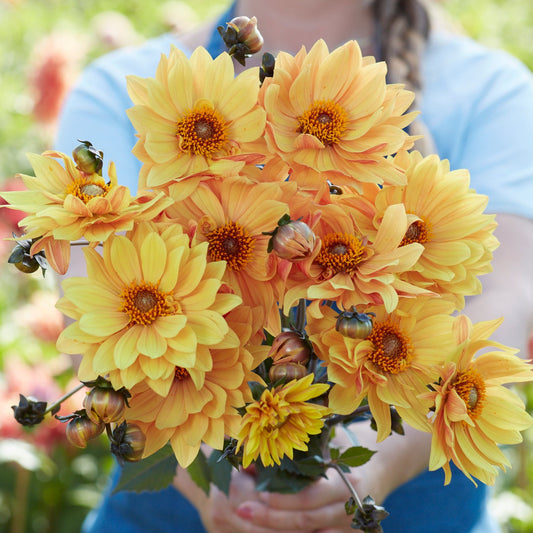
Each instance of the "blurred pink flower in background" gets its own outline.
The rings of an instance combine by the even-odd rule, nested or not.
[[[114,49],[127,46],[138,44],[144,40],[144,39],[135,29],[129,18],[120,12],[110,10],[101,12],[93,17],[91,24],[96,37],[99,44],[103,44],[110,49]]]

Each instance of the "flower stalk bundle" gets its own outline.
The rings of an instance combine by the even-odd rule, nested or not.
[[[266,490],[298,490],[332,468],[342,471],[367,461],[372,453],[359,447],[337,450],[331,429],[339,423],[347,426],[365,411],[372,416],[378,442],[400,429],[397,419],[433,436],[429,469],[444,468],[449,483],[451,461],[470,478],[492,485],[498,469],[510,465],[497,444],[516,444],[532,422],[519,398],[503,384],[532,381],[532,370],[511,348],[490,340],[499,320],[473,324],[461,311],[467,297],[481,293],[480,276],[488,272],[496,242],[494,216],[483,213],[488,199],[470,188],[468,170],[450,170],[448,161],[418,153],[407,127],[417,116],[409,110],[414,94],[385,80],[386,65],[363,55],[354,40],[331,52],[321,40],[308,51],[264,57],[262,69],[248,68],[236,76],[229,53],[213,58],[201,47],[189,57],[175,47],[163,56],[153,78],[128,77],[128,90],[134,105],[127,113],[139,136],[132,153],[142,162],[136,197],[120,183],[120,170],[111,163],[104,179],[101,153],[85,140],[70,157],[58,151],[29,156],[36,176],[22,176],[29,191],[1,193],[11,207],[29,213],[21,223],[32,255],[45,254],[51,268],[61,274],[68,272],[71,245],[83,241],[88,276],[66,278],[57,307],[72,321],[56,342],[60,351],[83,355],[78,378],[91,387],[104,380],[113,391],[127,391],[126,408],[96,404],[77,416],[107,427],[113,446],[131,452],[124,460],[136,461],[168,449],[183,468],[202,460],[201,444],[206,444],[237,467],[257,466],[258,482]],[[356,495],[348,507],[358,527],[376,527],[387,512]],[[239,23],[255,53],[259,39],[241,17],[223,33],[240,63],[250,52],[239,39]],[[119,411],[118,417],[102,419],[100,414]],[[128,435],[135,437],[135,447],[123,442]],[[85,425],[75,435],[79,440],[88,431]]]

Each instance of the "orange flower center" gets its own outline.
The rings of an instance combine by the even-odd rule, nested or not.
[[[470,369],[459,374],[454,381],[453,386],[460,397],[465,402],[469,416],[473,419],[477,418],[481,413],[485,402],[486,394],[486,389],[484,381],[478,372],[474,369]]]
[[[363,260],[365,253],[365,248],[360,240],[353,235],[336,233],[334,234],[327,234],[322,240],[322,244],[321,249],[315,260],[315,262],[334,275],[341,272],[345,272],[349,274],[353,273],[359,263]]]
[[[231,222],[206,234],[206,238],[209,243],[208,251],[210,256],[214,261],[223,260],[227,262],[228,267],[235,271],[239,271],[247,265],[252,257],[255,241],[238,223]]]
[[[130,322],[128,326],[139,325],[148,325],[155,321],[158,317],[175,314],[176,310],[175,305],[171,305],[172,297],[171,293],[165,293],[158,290],[157,286],[151,283],[143,282],[139,284],[133,282],[129,287],[125,287],[120,296],[122,300],[122,304],[120,311],[127,313],[130,317]]]
[[[109,190],[109,186],[102,180],[79,178],[71,183],[67,188],[66,193],[67,195],[71,194],[79,198],[86,204],[93,198],[99,196],[105,196]]]
[[[430,223],[420,220],[419,220],[412,223],[408,228],[399,246],[407,245],[413,243],[420,243],[422,244],[430,241],[432,236]]]
[[[374,324],[372,332],[367,339],[374,345],[374,349],[368,358],[383,371],[393,374],[397,374],[407,369],[412,359],[412,348],[410,340],[400,329],[399,326],[388,320],[382,323],[378,323]]]
[[[319,100],[314,102],[309,109],[304,112],[298,119],[299,125],[298,132],[313,135],[325,145],[329,145],[336,144],[341,138],[347,127],[347,114],[343,108],[333,101],[323,101]]]
[[[184,116],[184,118],[177,122],[176,133],[179,139],[181,149],[194,155],[201,155],[206,157],[210,157],[217,152],[224,148],[227,138],[227,125],[220,113],[206,105],[195,108]]]
[[[185,368],[176,366],[175,369],[174,376],[175,380],[182,381],[188,378],[190,375],[188,371]]]

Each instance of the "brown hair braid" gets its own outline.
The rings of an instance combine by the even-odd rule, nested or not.
[[[430,30],[430,18],[425,6],[418,0],[374,0],[372,8],[376,26],[375,37],[375,51],[376,59],[387,62],[388,72],[388,83],[402,83],[408,89],[415,93],[415,99],[410,109],[420,110],[422,82],[420,63]],[[410,128],[412,135],[425,135],[423,140],[417,142],[416,148],[425,153],[435,152],[433,141],[424,124],[418,119]]]

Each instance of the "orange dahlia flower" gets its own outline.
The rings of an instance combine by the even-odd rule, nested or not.
[[[431,454],[429,468],[435,470],[442,467],[445,473],[445,485],[451,481],[450,460],[475,483],[473,476],[486,484],[494,484],[497,467],[503,469],[511,464],[497,444],[517,444],[523,440],[520,432],[530,427],[533,420],[525,410],[523,401],[514,393],[503,385],[507,383],[528,382],[533,380],[533,366],[514,355],[517,351],[488,339],[501,323],[502,319],[473,324],[464,316],[460,316],[456,329],[461,347],[440,370],[438,382],[432,385],[432,391],[422,394],[421,399],[431,401],[434,406]],[[494,349],[476,356],[477,351],[489,347]]]
[[[292,172],[292,179],[307,181],[320,173],[322,180],[328,179],[337,184],[380,183],[405,184],[404,173],[386,158],[411,142],[404,128],[414,119],[415,113],[404,114],[413,100],[413,93],[404,90],[401,85],[387,85],[385,81],[386,67],[384,63],[377,63],[371,58],[363,58],[358,44],[352,40],[330,53],[325,42],[320,39],[308,53],[303,47],[295,57],[283,52],[278,54],[274,76],[265,80],[260,95],[267,113],[266,137],[270,150],[285,162]]]
[[[481,293],[481,284],[477,276],[491,271],[492,252],[497,248],[498,242],[493,233],[496,226],[494,215],[483,214],[488,198],[476,193],[471,187],[468,170],[450,171],[449,162],[433,155],[423,158],[419,152],[404,152],[395,158],[397,165],[405,170],[408,183],[403,187],[386,186],[378,193],[375,201],[379,216],[392,204],[403,203],[411,221],[402,243],[420,243],[424,248],[422,255],[410,271],[401,274],[401,278],[413,284],[428,287],[433,291],[443,295],[448,294],[453,295],[459,309],[464,306],[464,296]]]
[[[282,458],[286,456],[293,459],[293,449],[307,451],[307,443],[311,435],[320,433],[324,423],[324,419],[331,411],[328,407],[307,401],[325,393],[329,389],[329,384],[312,384],[314,375],[310,374],[302,378],[277,387],[271,390],[265,388],[260,399],[247,405],[238,436],[237,451],[243,448],[243,468],[247,467],[260,456],[262,464],[266,466],[271,466],[275,463],[279,465]]]
[[[231,333],[224,315],[242,301],[238,296],[221,292],[224,262],[207,262],[207,244],[190,246],[188,237],[177,224],[162,228],[150,223],[142,223],[126,236],[112,236],[103,244],[103,257],[94,249],[84,249],[87,265],[88,277],[67,279],[63,283],[64,295],[56,306],[75,321],[62,332],[57,343],[58,348],[67,353],[80,353],[84,355],[79,370],[79,376],[82,381],[94,379],[97,375],[107,376],[115,388],[129,388],[143,381],[160,395],[167,394],[173,382],[176,367],[184,368],[200,388],[206,371],[213,368],[209,348],[224,342],[224,347],[239,346],[239,339]]]
[[[162,396],[142,382],[131,389],[130,408],[127,413],[128,421],[137,424],[142,430],[146,437],[144,456],[149,456],[170,441],[171,446],[180,465],[185,468],[194,460],[203,442],[215,449],[222,449],[225,436],[236,437],[240,424],[241,416],[236,409],[252,399],[248,382],[261,380],[252,371],[267,355],[269,346],[246,346],[262,325],[263,315],[261,310],[241,306],[226,315],[227,322],[240,339],[240,346],[228,348],[212,346],[210,350],[212,361],[212,368],[206,372],[200,387],[184,367],[176,367],[168,395]]]
[[[310,307],[310,312],[314,313],[318,304],[325,300],[335,301],[340,308],[349,309],[352,305],[365,304],[384,304],[388,311],[392,311],[398,303],[399,295],[411,296],[430,293],[400,280],[399,274],[411,268],[418,259],[423,249],[421,245],[416,243],[401,247],[399,246],[407,228],[407,217],[401,204],[389,207],[373,240],[369,241],[366,235],[361,233],[355,221],[356,217],[348,206],[329,205],[320,206],[321,216],[312,229],[321,242],[320,252],[313,257],[311,265],[303,262],[299,270],[293,268],[287,282],[288,291],[285,296],[284,307],[287,311],[298,299],[304,298],[314,300]]]
[[[189,58],[176,47],[172,47],[168,57],[163,55],[154,78],[128,77],[128,91],[135,106],[128,111],[128,116],[140,136],[133,153],[144,163],[139,178],[141,188],[155,188],[186,180],[191,176],[208,173],[225,175],[239,171],[246,162],[257,163],[262,161],[265,112],[257,103],[259,86],[258,69],[249,69],[235,77],[232,59],[226,52],[213,59],[206,50],[200,47],[195,50]]]
[[[367,396],[371,412],[377,423],[377,440],[381,441],[390,435],[391,427],[390,406],[395,406],[402,418],[413,427],[427,431],[429,427],[426,417],[430,405],[419,400],[417,396],[427,390],[427,385],[435,380],[436,373],[435,366],[443,363],[456,350],[456,341],[451,329],[455,319],[451,316],[454,308],[452,303],[436,298],[402,299],[395,311],[388,313],[384,306],[358,307],[361,311],[374,313],[372,332],[366,339],[352,338],[343,335],[335,329],[336,313],[330,308],[324,305],[322,319],[309,318],[307,330],[317,354],[326,363],[329,379],[333,384],[329,397],[329,405],[336,414],[351,414]]]
[[[138,202],[136,198],[132,198],[127,187],[118,185],[114,163],[109,166],[109,183],[99,174],[89,175],[79,170],[72,159],[60,152],[47,151],[40,155],[32,154],[28,156],[36,177],[21,175],[28,191],[2,192],[2,197],[11,205],[7,206],[25,211],[29,214],[19,222],[25,229],[25,239],[37,239],[30,250],[33,255],[44,249],[48,261],[53,269],[61,274],[65,274],[68,268],[70,257],[70,241],[85,239],[93,245],[105,240],[114,232],[131,230],[135,220],[150,219],[159,213],[173,201],[160,195]],[[63,160],[62,166],[57,159]]]
[[[203,184],[186,199],[167,210],[167,214],[186,226],[192,226],[195,230],[193,242],[203,242],[208,244],[208,257],[213,261],[225,261],[227,265],[224,280],[230,288],[242,297],[244,304],[253,307],[260,306],[265,310],[266,318],[265,327],[274,334],[280,331],[278,303],[280,279],[276,277],[276,256],[267,252],[268,242],[271,236],[264,234],[276,228],[279,219],[289,211],[288,203],[295,189],[289,184],[244,182],[239,178],[227,178],[222,180],[212,180]]]

